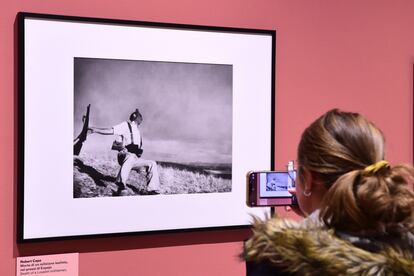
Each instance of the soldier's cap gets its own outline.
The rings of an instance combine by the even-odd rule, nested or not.
[[[141,117],[142,119],[142,115],[139,111],[137,107],[133,113],[132,112],[129,119],[131,120],[129,121],[133,121],[137,119],[137,117]]]

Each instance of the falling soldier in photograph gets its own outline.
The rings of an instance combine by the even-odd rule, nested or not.
[[[159,194],[159,188],[160,184],[157,164],[155,161],[151,160],[142,159],[141,156],[143,152],[142,145],[142,137],[138,127],[142,123],[143,117],[137,108],[130,116],[128,120],[112,127],[107,128],[89,127],[89,132],[104,135],[117,135],[112,147],[112,149],[118,151],[118,162],[121,167],[120,168],[116,179],[116,183],[118,187],[117,195],[123,195],[126,190],[126,183],[131,170],[133,169],[137,170],[141,168],[146,168],[147,172],[147,194],[152,195]]]

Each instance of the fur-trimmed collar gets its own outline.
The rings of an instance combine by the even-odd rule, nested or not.
[[[374,253],[356,246],[349,241],[339,238],[334,232],[319,224],[305,223],[300,223],[293,221],[274,218],[264,222],[259,220],[255,221],[252,238],[245,243],[245,258],[249,261],[269,263],[293,274],[306,275],[414,275],[414,268],[413,251],[403,250],[397,247],[385,247]]]

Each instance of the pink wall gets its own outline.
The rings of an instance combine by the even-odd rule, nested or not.
[[[296,144],[304,127],[318,115],[330,108],[335,107],[361,112],[374,121],[386,134],[388,145],[388,159],[392,162],[412,162],[412,145],[414,37],[414,2],[410,0],[353,0],[343,1],[321,0],[225,0],[196,1],[188,0],[122,0],[118,1],[96,0],[23,0],[2,0],[0,11],[0,130],[0,181],[2,189],[0,196],[0,275],[10,276],[15,274],[15,257],[22,255],[75,252],[80,252],[80,276],[149,275],[244,275],[244,266],[236,257],[241,246],[241,240],[247,236],[246,231],[212,231],[208,232],[76,241],[54,242],[17,246],[15,242],[16,207],[15,122],[15,54],[14,29],[15,17],[18,11],[110,18],[251,28],[277,29],[276,82],[276,163],[279,168],[295,155]]]

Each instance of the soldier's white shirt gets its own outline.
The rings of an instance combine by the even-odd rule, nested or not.
[[[127,121],[124,121],[117,125],[113,126],[113,130],[115,135],[118,135],[123,136],[124,142],[125,146],[126,145],[132,144],[131,137],[131,133]],[[134,120],[134,122],[130,122],[133,138],[133,144],[140,145],[141,141],[141,135],[137,125]]]

